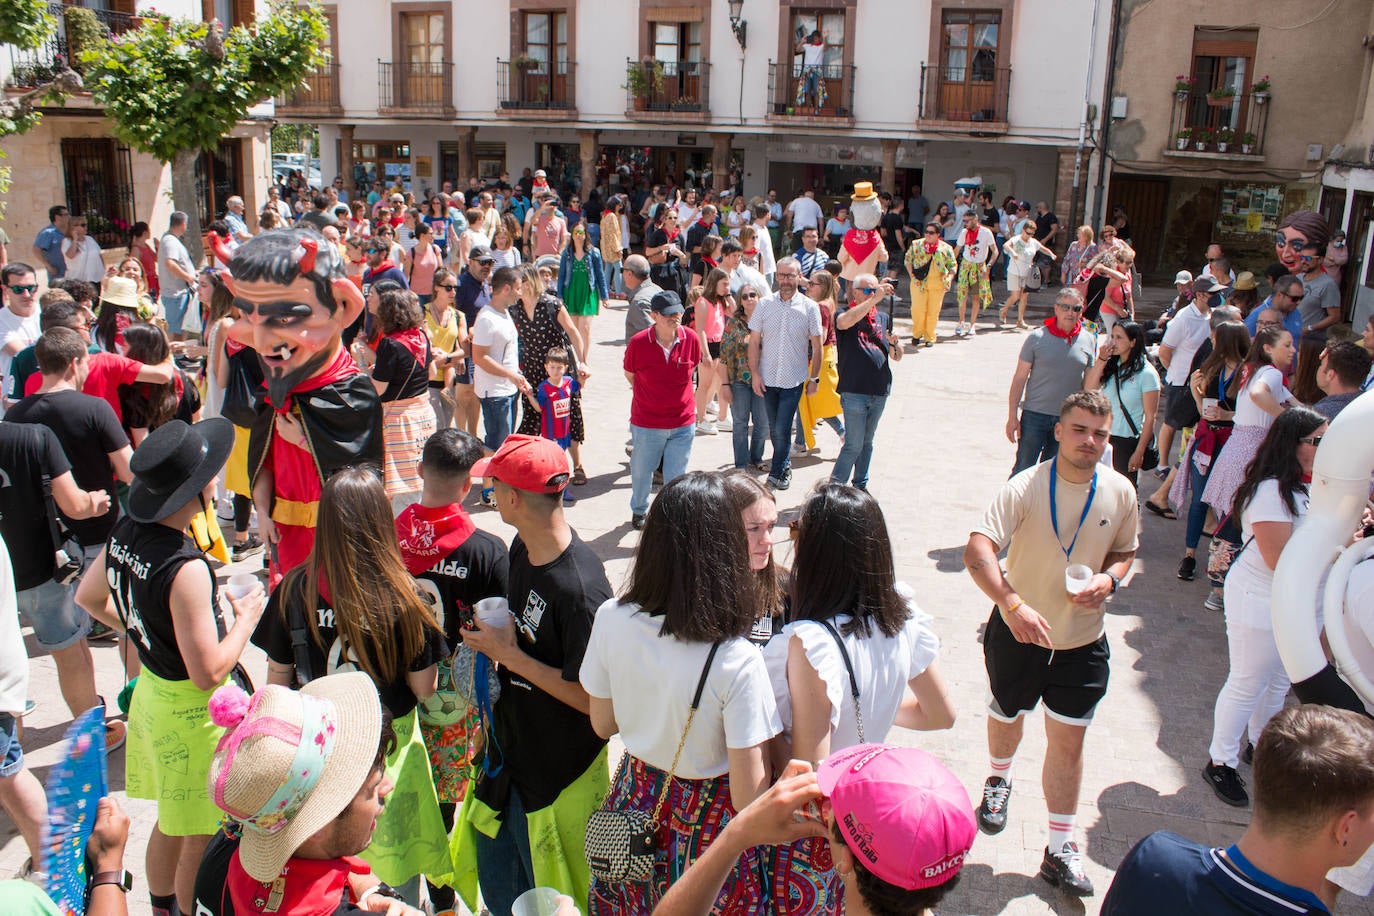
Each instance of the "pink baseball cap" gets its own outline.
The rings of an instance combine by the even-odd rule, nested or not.
[[[867,743],[844,749],[822,762],[818,771],[819,788],[830,801],[837,826],[849,849],[861,860],[867,870],[888,883],[907,890],[918,890],[943,884],[959,871],[977,833],[973,806],[961,782],[933,756],[919,749]]]

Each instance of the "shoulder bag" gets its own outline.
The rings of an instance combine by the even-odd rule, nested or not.
[[[617,810],[604,807],[591,813],[587,823],[585,838],[585,854],[591,875],[596,879],[615,884],[648,882],[652,878],[656,858],[660,820],[674,779],[673,772],[677,766],[702,695],[710,669],[720,644],[714,642],[708,655],[692,700],[689,715],[671,765],[652,811]],[[611,783],[611,792],[619,783],[629,755],[628,750],[622,757]]]
[[[1147,471],[1155,469],[1159,464],[1160,456],[1157,443],[1152,433],[1151,439],[1142,456],[1141,470]],[[1120,364],[1113,374],[1118,397],[1118,403],[1134,437],[1138,439],[1140,435],[1140,431],[1124,404],[1121,393],[1120,376]]]
[[[54,552],[54,569],[53,580],[60,585],[74,584],[81,576],[86,565],[84,552],[81,545],[61,521],[52,493],[52,482],[50,477],[44,473],[41,479],[47,519],[47,523]]]
[[[851,694],[855,710],[857,733],[860,745],[866,743],[860,701],[860,691],[849,654],[840,634],[828,620],[821,620],[821,625],[830,633],[837,645],[846,669],[850,683]]]

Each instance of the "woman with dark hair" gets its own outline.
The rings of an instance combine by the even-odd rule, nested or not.
[[[178,368],[174,370],[172,381],[164,384],[140,382],[120,387],[121,418],[132,445],[136,448],[148,434],[171,419],[180,419],[189,424],[200,421],[202,405],[200,393],[193,380]],[[126,328],[123,335],[126,346],[124,353],[128,358],[149,365],[158,365],[170,358],[170,346],[165,334],[159,327],[137,321]]]
[[[725,371],[720,361],[721,343],[725,331],[726,315],[734,313],[734,299],[730,292],[730,277],[722,268],[712,266],[706,276],[701,295],[693,304],[694,320],[690,327],[698,336],[703,359],[698,369],[695,395],[697,435],[716,435],[718,425],[707,416],[707,408],[719,392],[718,414],[723,425],[729,409],[729,386],[724,383]],[[727,425],[727,432],[734,427]]]
[[[622,216],[626,206],[625,197],[620,194],[614,194],[609,199],[600,217],[600,235],[598,243],[606,273],[608,289],[612,298],[624,298],[624,289],[621,278],[624,257],[628,254],[629,240],[622,232]]]
[[[784,569],[776,563],[773,554],[773,536],[778,517],[775,493],[753,476],[736,469],[723,473],[728,496],[740,509],[748,543],[749,565],[758,577],[759,608],[750,640],[761,646],[766,645],[775,633],[781,633],[787,621],[787,600]]]
[[[157,249],[147,222],[139,221],[134,224],[131,230],[131,242],[129,248],[129,256],[138,258],[143,270],[143,274],[146,280],[149,294],[155,302],[158,298],[159,292],[157,273]]]
[[[429,399],[436,416],[436,429],[447,429],[452,423],[455,402],[454,384],[458,367],[464,366],[465,350],[468,344],[468,330],[464,313],[456,305],[457,277],[446,268],[441,267],[434,273],[434,293],[425,310],[425,330],[434,353],[429,376]]]
[[[694,471],[670,481],[650,507],[624,594],[598,609],[579,675],[589,696],[592,727],[605,739],[619,732],[627,750],[605,802],[608,809],[656,812],[655,872],[650,882],[615,884],[593,879],[588,904],[589,916],[647,914],[737,812],[769,786],[768,744],[781,728],[763,656],[748,640],[758,609],[758,580],[748,561],[748,543],[739,506],[730,499],[722,474]],[[768,906],[759,849],[743,855],[716,899],[714,914],[764,913]]]
[[[428,201],[421,220],[430,227],[433,236],[432,242],[439,247],[442,265],[448,263],[450,237],[453,233],[453,223],[448,211],[448,206],[444,198],[438,194],[434,194]]]
[[[416,224],[415,235],[415,245],[411,252],[406,265],[407,271],[407,279],[410,290],[416,294],[422,308],[433,298],[435,272],[445,264],[445,259],[440,247],[434,240],[433,232],[429,223],[421,221]]]
[[[1087,371],[1083,384],[1084,390],[1103,390],[1112,406],[1112,425],[1110,437],[1114,469],[1128,478],[1136,487],[1145,452],[1152,439],[1161,386],[1158,373],[1145,357],[1145,334],[1140,325],[1132,320],[1115,324],[1098,352],[1098,358]]]
[[[564,348],[571,359],[568,372],[581,386],[590,375],[588,369],[588,341],[579,332],[578,327],[561,300],[550,291],[537,264],[527,264],[520,268],[523,279],[520,301],[508,310],[516,327],[519,343],[521,373],[535,391],[547,379],[546,356],[551,348]],[[574,468],[571,484],[581,486],[588,482],[582,462],[582,444],[585,440],[585,427],[581,391],[572,394],[569,422],[570,454]],[[541,414],[525,400],[517,432],[532,436],[541,436]]]
[[[746,283],[740,290],[732,313],[727,315],[726,326],[721,339],[721,362],[724,367],[726,384],[730,389],[731,424],[734,465],[736,469],[752,467],[759,471],[768,467],[763,464],[764,446],[768,440],[769,428],[764,398],[753,390],[750,380],[751,375],[748,362],[749,321],[760,299],[759,290]]]
[[[377,327],[381,335],[376,344],[376,360],[370,373],[382,403],[385,450],[384,467],[385,491],[392,502],[394,514],[418,500],[422,485],[419,475],[419,463],[424,443],[436,430],[436,417],[428,398],[428,370],[433,358],[429,339],[424,330],[424,310],[414,292],[398,289],[380,293],[376,316]]]
[[[699,247],[698,256],[690,259],[691,263],[689,285],[693,287],[705,285],[705,277],[713,270],[718,268],[721,255],[721,249],[724,240],[713,231],[702,239]],[[690,326],[690,320],[684,323]]]
[[[1228,676],[1218,695],[1205,778],[1221,800],[1233,806],[1248,805],[1248,797],[1237,771],[1242,739],[1247,729],[1251,743],[1257,743],[1264,725],[1282,708],[1290,683],[1274,638],[1271,605],[1273,575],[1282,551],[1307,513],[1313,462],[1327,422],[1323,415],[1299,406],[1284,412],[1269,428],[1235,495],[1236,510],[1240,517],[1243,545],[1231,564],[1225,583],[1225,613],[1230,667]]]
[[[688,254],[678,243],[680,232],[674,208],[666,203],[659,203],[652,211],[652,223],[645,229],[644,244],[644,254],[650,265],[650,279],[663,289],[675,292],[681,299],[684,292],[681,266],[688,262]]]
[[[362,853],[380,879],[397,886],[419,874],[445,875],[453,867],[426,751],[416,720],[416,704],[436,692],[439,662],[449,654],[443,632],[403,563],[390,504],[374,467],[348,467],[334,473],[322,486],[315,540],[307,560],[287,574],[272,595],[251,641],[268,655],[268,683],[292,687],[344,670],[361,670],[370,676],[393,722],[398,744],[386,760],[386,777],[395,785],[368,847]],[[298,654],[291,631],[299,626],[307,630],[304,648]],[[303,656],[309,671],[297,666]]]
[[[1222,518],[1232,513],[1234,497],[1249,465],[1275,418],[1281,415],[1286,407],[1298,403],[1284,384],[1283,376],[1292,362],[1295,350],[1291,333],[1280,327],[1261,329],[1255,336],[1242,371],[1231,435],[1212,465],[1212,470],[1204,488],[1202,499]]]
[[[559,256],[556,293],[565,304],[566,308],[583,340],[590,340],[592,319],[599,313],[600,304],[608,300],[609,294],[601,253],[588,239],[586,224],[580,223],[570,230],[569,243]]]
[[[949,728],[956,717],[935,660],[940,646],[929,617],[915,605],[910,588],[896,581],[890,540],[882,510],[871,495],[848,485],[822,482],[801,509],[790,588],[790,624],[764,650],[784,732],[774,743],[773,762],[779,772],[790,758],[816,764],[838,750],[867,742],[882,742],[893,724],[925,731]],[[827,843],[807,838],[777,851],[773,869],[773,898],[778,914],[838,913],[841,878],[834,870]]]
[[[929,221],[940,226],[942,240],[953,246],[958,242],[958,228],[955,216],[947,202],[941,202]]]
[[[1185,484],[1177,490],[1180,507],[1186,500],[1189,507],[1185,535],[1185,554],[1178,571],[1178,578],[1189,582],[1194,578],[1196,567],[1196,551],[1202,535],[1208,509],[1201,497],[1215,461],[1230,437],[1241,386],[1242,367],[1250,347],[1249,333],[1241,321],[1227,321],[1213,330],[1213,350],[1190,379],[1190,390],[1201,417],[1180,466],[1188,475]],[[1221,582],[1215,581],[1204,606],[1211,610],[1221,611]]]

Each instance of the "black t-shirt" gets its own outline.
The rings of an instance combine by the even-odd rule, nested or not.
[[[995,234],[999,231],[1000,221],[1000,211],[994,206],[980,207],[980,222],[993,230]]]
[[[485,289],[483,281],[478,280],[465,268],[460,272],[457,283],[458,288],[455,292],[455,305],[464,315],[470,332],[473,327],[482,306],[483,293]]]
[[[838,371],[837,392],[869,395],[886,395],[890,392],[892,373],[889,358],[891,343],[888,334],[888,316],[875,308],[872,312],[848,328],[841,328],[836,320],[836,339]],[[845,306],[836,312],[836,319],[850,308]]]
[[[72,390],[61,390],[43,394],[31,395],[9,410],[5,417],[9,422],[40,424],[54,431],[66,454],[77,486],[88,491],[104,490],[111,495],[111,508],[105,515],[95,518],[75,520],[63,516],[65,523],[84,547],[103,546],[119,516],[119,504],[115,499],[117,483],[109,455],[127,446],[129,441],[112,408],[105,400]]]
[[[9,550],[13,568],[16,590],[35,588],[53,577],[55,569],[55,550],[47,520],[47,512],[42,489],[42,477],[56,478],[72,469],[56,435],[44,425],[0,423],[0,531]]]
[[[656,225],[646,228],[644,239],[644,245],[647,257],[648,249],[667,245],[669,241],[666,231]]]
[[[166,680],[185,681],[189,676],[177,642],[170,606],[171,587],[182,566],[189,562],[204,562],[211,581],[209,605],[218,614],[217,583],[203,552],[185,533],[158,523],[138,523],[126,516],[115,525],[108,542],[105,562],[112,600],[129,638],[136,645],[141,663],[156,675]]]
[[[1050,234],[1054,227],[1058,226],[1059,221],[1056,215],[1050,211],[1043,214],[1037,214],[1034,218],[1036,227],[1035,234],[1036,239],[1043,242]]]
[[[429,601],[451,647],[456,647],[462,640],[462,618],[470,613],[476,602],[487,597],[507,595],[509,578],[509,558],[506,546],[499,538],[485,531],[476,530],[460,545],[429,569],[415,576],[421,590]]]
[[[905,231],[905,222],[899,211],[889,211],[881,217],[880,227],[883,241],[888,253],[888,261],[900,260],[905,248],[903,242]]]
[[[389,383],[379,398],[383,403],[417,397],[426,393],[428,386],[428,375],[427,366],[430,347],[428,338],[424,342],[426,360],[423,365],[404,344],[389,336],[379,339],[376,351],[376,361],[372,373],[374,380]]]
[[[307,640],[312,679],[344,671],[362,670],[351,658],[335,625],[335,612],[323,596],[317,595],[306,610],[308,620],[312,613],[318,640],[311,636]],[[264,650],[270,659],[280,665],[295,665],[295,655],[283,605],[286,600],[300,600],[304,576],[287,579],[273,592],[261,619],[251,638],[253,644]],[[442,634],[425,627],[425,640],[417,655],[387,684],[375,683],[382,703],[395,719],[401,717],[415,709],[418,701],[406,680],[406,672],[421,671],[439,662],[449,654]],[[327,651],[321,649],[321,645],[328,647]]]
[[[511,545],[508,600],[515,618],[518,648],[542,663],[561,670],[563,680],[577,684],[596,609],[613,596],[602,562],[574,531],[569,547],[551,563],[538,567],[530,565],[527,548],[518,536]],[[500,669],[501,695],[494,709],[495,734],[509,774],[528,811],[547,806],[588,767],[607,742],[594,733],[589,717],[504,668]]]
[[[694,273],[700,273],[704,276],[707,271],[704,267],[704,262],[699,250],[703,240],[714,230],[714,226],[707,226],[698,221],[686,230],[684,242],[685,247],[689,254],[689,269]]]

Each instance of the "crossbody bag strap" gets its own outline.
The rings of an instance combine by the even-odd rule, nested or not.
[[[314,679],[309,650],[310,635],[308,622],[301,602],[292,601],[290,595],[285,595],[283,603],[285,609],[288,628],[290,633],[297,686],[303,686]],[[306,577],[302,575],[299,580],[301,584],[300,592],[304,592]]]
[[[1113,373],[1113,376],[1118,397],[1118,404],[1122,407],[1122,412],[1132,432],[1133,438],[1140,438],[1140,432],[1129,412],[1125,407],[1121,392],[1120,377],[1120,365],[1118,364],[1117,371]]]
[[[851,694],[855,708],[857,731],[860,743],[866,743],[860,701],[860,691],[848,651],[840,634],[828,620],[822,620],[818,622],[830,633],[838,647],[850,681]]]
[[[57,510],[52,492],[52,478],[45,473],[41,478],[42,487],[48,527],[54,553],[63,549],[64,542],[59,525]]]
[[[712,644],[699,679],[691,704],[688,717],[672,761],[650,819],[651,826],[657,826],[663,807],[666,803],[677,766],[701,699],[712,664],[720,646],[719,642]]]

